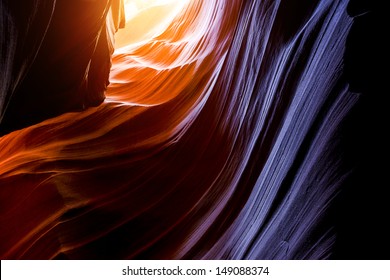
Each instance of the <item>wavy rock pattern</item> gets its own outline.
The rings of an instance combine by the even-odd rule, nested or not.
[[[348,0],[291,1],[200,0],[190,2],[163,33],[139,44],[118,49],[114,55],[106,101],[99,107],[80,112],[67,113],[0,137],[0,256],[4,259],[46,259],[59,258],[82,259],[319,259],[344,256],[337,240],[345,231],[339,232],[337,214],[340,195],[349,184],[353,168],[342,151],[346,141],[343,137],[346,121],[360,99],[360,95],[350,91],[343,73],[343,61],[347,39],[353,20],[347,13]],[[1,88],[8,87],[14,81],[11,76]]]

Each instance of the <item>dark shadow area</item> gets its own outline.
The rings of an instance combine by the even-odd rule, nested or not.
[[[111,52],[107,36],[106,25],[106,16],[111,3],[111,0],[99,1],[60,0],[33,0],[25,7],[21,7],[17,3],[6,0],[2,4],[2,27],[5,33],[1,43],[5,50],[1,53],[3,61],[8,61],[7,72],[2,78],[11,80],[5,82],[10,87],[2,88],[0,112],[0,136],[12,131],[26,127],[66,112],[83,110],[88,107],[100,105],[105,98],[104,93],[108,84],[108,79],[111,63]]]
[[[384,2],[351,0],[348,7],[348,13],[354,20],[347,41],[345,55],[345,74],[351,91],[360,95],[360,99],[356,107],[351,111],[342,128],[342,146],[346,167],[353,170],[337,201],[337,207],[335,211],[337,238],[335,251],[332,257],[336,259],[390,259],[389,243],[390,233],[388,225],[390,209],[390,200],[388,196],[389,182],[389,163],[388,159],[389,149],[389,139],[388,135],[389,123],[387,97],[389,91],[388,78],[388,53],[390,49],[388,45],[388,17],[385,12]]]

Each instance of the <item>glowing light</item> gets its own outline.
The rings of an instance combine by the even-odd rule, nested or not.
[[[141,42],[147,41],[161,34],[169,25],[172,21],[190,0],[125,0],[126,26],[125,28],[120,30],[116,35],[116,48],[127,46]]]

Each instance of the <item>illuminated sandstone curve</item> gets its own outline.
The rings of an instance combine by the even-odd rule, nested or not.
[[[346,186],[353,168],[342,151],[345,139],[343,129],[348,116],[359,101],[359,95],[348,89],[348,82],[343,73],[343,62],[348,34],[353,20],[347,13],[347,0],[294,1],[244,0],[190,0],[178,10],[165,30],[157,30],[154,23],[146,27],[144,32],[125,37],[145,14],[129,18],[127,28],[118,35],[106,100],[98,107],[81,112],[67,113],[0,137],[0,255],[2,259],[317,259],[330,258],[337,249],[339,239],[337,212],[339,194]],[[164,9],[164,4],[148,10]]]

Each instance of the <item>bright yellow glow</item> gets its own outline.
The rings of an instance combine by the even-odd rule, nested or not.
[[[145,41],[149,40],[158,35],[165,30],[175,17],[190,0],[125,0],[126,26],[124,29],[119,30],[116,36],[116,48],[118,48]]]

